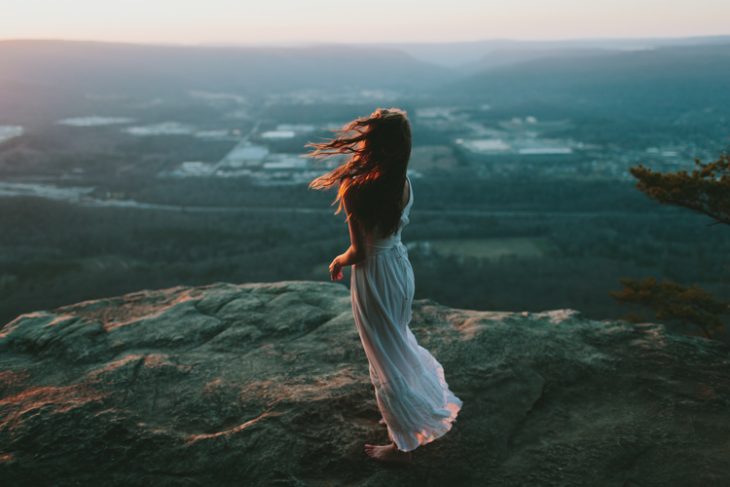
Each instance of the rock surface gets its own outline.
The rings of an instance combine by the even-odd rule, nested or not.
[[[411,466],[385,466],[364,455],[364,442],[387,442],[368,375],[367,362],[352,318],[348,288],[341,283],[289,281],[274,283],[224,284],[145,291],[22,315],[0,329],[0,485],[133,485],[450,486],[467,485],[528,486],[730,486],[730,352],[724,344],[697,337],[672,336],[660,325],[588,320],[569,310],[534,313],[483,312],[448,308],[430,300],[415,300],[411,330],[444,366],[449,386],[465,403],[453,429],[444,437],[415,451]]]

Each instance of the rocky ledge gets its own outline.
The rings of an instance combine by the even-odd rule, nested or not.
[[[0,485],[142,485],[441,486],[473,485],[518,486],[711,486],[730,485],[730,350],[722,343],[702,338],[670,335],[661,325],[589,320],[568,309],[538,313],[485,312],[449,308],[430,300],[416,300],[411,330],[444,366],[451,389],[465,402],[459,418],[446,436],[415,451],[411,466],[384,466],[365,456],[364,442],[387,442],[368,375],[367,362],[352,319],[348,288],[341,283],[290,281],[273,283],[225,284],[143,291],[23,315],[0,328]]]

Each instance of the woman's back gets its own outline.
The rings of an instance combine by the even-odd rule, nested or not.
[[[401,242],[401,232],[404,226],[409,223],[409,215],[413,202],[413,191],[411,181],[406,174],[406,186],[408,193],[408,199],[403,209],[400,217],[400,221],[396,230],[393,234],[383,237],[376,226],[374,230],[370,233],[365,233],[365,238],[367,250],[376,249],[374,250],[390,248]]]

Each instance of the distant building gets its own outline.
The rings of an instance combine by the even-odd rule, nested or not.
[[[193,133],[194,129],[190,125],[169,121],[156,124],[128,127],[123,131],[135,136],[146,136],[169,135],[187,135]]]
[[[498,138],[494,139],[462,139],[460,138],[455,140],[455,143],[462,146],[470,151],[478,153],[502,153],[511,151],[512,147],[503,140]]]
[[[62,119],[57,122],[57,124],[62,125],[80,127],[103,126],[118,124],[124,124],[131,123],[134,119],[126,117],[115,117],[93,116],[87,116],[85,117],[74,117]]]
[[[5,125],[0,125],[0,143],[2,143],[13,138],[23,135],[24,131],[23,126]]]
[[[263,170],[301,170],[308,169],[309,165],[307,160],[301,156],[297,155],[283,154],[272,154],[263,165]]]
[[[266,139],[271,139],[275,140],[280,139],[288,139],[292,138],[296,135],[294,131],[290,130],[273,130],[271,131],[266,131],[261,134],[261,138]]]
[[[201,161],[186,161],[181,164],[180,167],[172,172],[172,176],[185,177],[192,177],[207,176],[212,174],[214,167],[212,164]]]
[[[225,166],[232,167],[255,166],[261,166],[265,157],[269,154],[269,149],[265,146],[252,144],[247,141],[242,141],[229,152],[218,164],[219,167]]]
[[[573,149],[569,147],[529,147],[527,148],[521,148],[517,150],[520,155],[567,155],[573,153]]]

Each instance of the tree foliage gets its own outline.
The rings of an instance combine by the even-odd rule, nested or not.
[[[697,168],[691,172],[683,171],[672,173],[666,173],[656,172],[641,165],[630,169],[631,174],[638,179],[637,187],[644,193],[662,203],[680,206],[702,213],[714,219],[716,223],[730,224],[730,154],[722,154],[717,161],[710,163],[703,163],[698,159],[694,160]]]
[[[715,223],[730,224],[730,155],[724,154],[712,163],[703,163],[696,158],[695,163],[698,168],[691,172],[683,171],[672,173],[657,172],[640,165],[630,169],[632,175],[638,179],[637,188],[652,198],[662,203],[685,207],[713,218]],[[625,278],[621,280],[625,289],[609,293],[621,302],[641,305],[651,309],[657,319],[686,325],[692,324],[700,328],[705,336],[709,338],[725,331],[722,319],[730,310],[730,303],[715,298],[707,292],[697,286],[686,287],[669,280],[658,282],[652,277],[639,280]]]
[[[728,303],[717,299],[698,286],[685,287],[670,280],[658,282],[653,276],[642,280],[622,279],[624,290],[611,292],[612,296],[622,302],[642,305],[651,308],[658,320],[676,322],[682,325],[693,325],[698,326],[706,337],[710,338],[720,333],[725,329],[721,318],[729,311]]]

